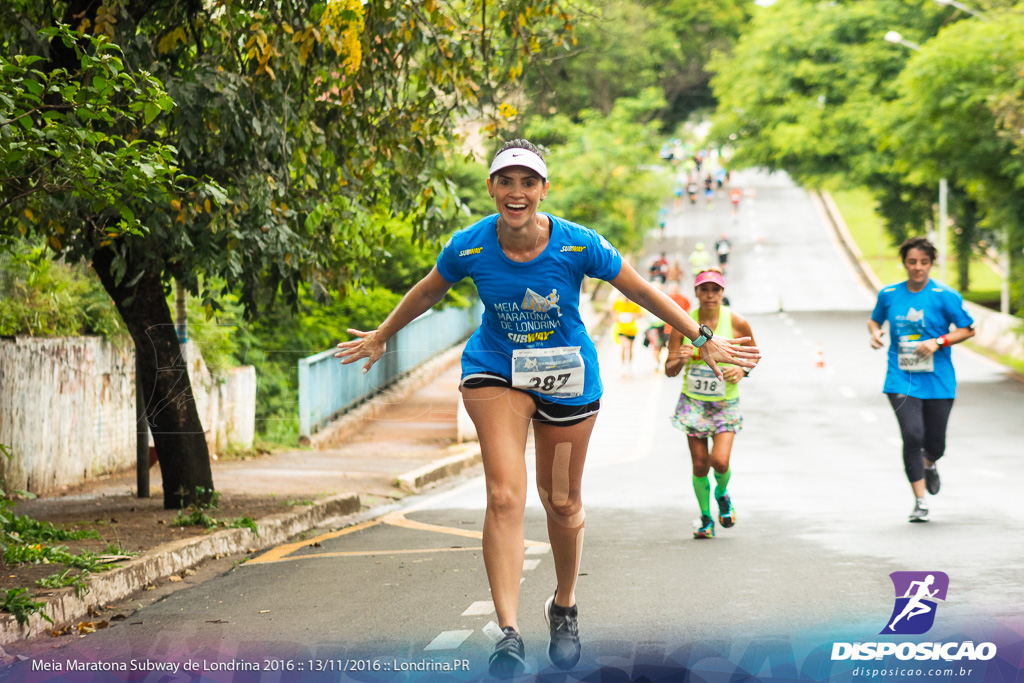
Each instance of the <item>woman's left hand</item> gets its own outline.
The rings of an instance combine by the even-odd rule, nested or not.
[[[365,374],[384,353],[386,349],[386,342],[380,338],[377,330],[366,332],[349,328],[347,332],[356,338],[337,344],[338,351],[333,356],[342,360],[341,364],[346,365],[364,358],[368,359],[361,370]]]
[[[717,365],[719,361],[753,369],[760,357],[759,349],[755,346],[742,346],[747,342],[751,341],[751,337],[744,337],[733,339],[714,337],[700,347],[701,357],[719,379],[725,379],[723,372]]]
[[[939,348],[937,341],[934,339],[929,339],[918,343],[914,351],[915,355],[921,358],[930,358]]]
[[[725,381],[731,384],[737,384],[745,376],[743,368],[735,366],[730,366],[723,369],[723,373],[725,378]]]

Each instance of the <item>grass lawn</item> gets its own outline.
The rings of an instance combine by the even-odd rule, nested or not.
[[[832,191],[833,197],[842,214],[850,233],[860,249],[866,262],[885,285],[905,280],[907,275],[899,260],[898,245],[893,245],[874,209],[874,201],[866,190]],[[977,257],[970,266],[970,292],[995,292],[996,300],[1002,283],[999,275]],[[951,249],[947,249],[947,284],[959,289],[956,273],[956,263]],[[932,269],[932,276],[938,280],[938,265]],[[965,293],[965,298],[972,298],[969,293]]]

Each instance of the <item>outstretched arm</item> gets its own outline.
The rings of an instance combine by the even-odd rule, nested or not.
[[[387,340],[412,321],[442,300],[452,285],[440,275],[435,267],[408,292],[380,326],[376,330],[364,331],[349,329],[347,330],[357,338],[337,344],[338,351],[334,357],[340,358],[342,364],[350,364],[362,358],[368,358],[361,371],[365,374],[385,351]]]
[[[623,262],[620,272],[610,283],[628,297],[670,325],[691,340],[700,336],[698,324],[680,307],[665,294],[646,281],[628,264]],[[701,347],[701,357],[719,379],[724,379],[723,373],[717,366],[717,362],[728,362],[744,367],[753,367],[760,355],[756,346],[739,346],[750,341],[747,337],[736,339],[721,339],[715,336]]]

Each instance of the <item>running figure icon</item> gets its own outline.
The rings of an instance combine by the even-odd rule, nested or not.
[[[905,616],[908,621],[915,616],[932,612],[932,607],[928,604],[924,603],[922,599],[934,597],[939,591],[938,587],[933,591],[929,590],[935,580],[935,576],[929,573],[924,580],[911,582],[903,598],[910,598],[901,613],[889,624],[888,629],[894,632],[896,623]]]

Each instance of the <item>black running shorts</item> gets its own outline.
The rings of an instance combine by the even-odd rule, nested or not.
[[[570,426],[578,424],[597,414],[600,408],[600,400],[582,405],[570,405],[554,402],[534,393],[519,389],[514,389],[528,394],[533,398],[536,409],[531,419],[541,423],[559,426]],[[462,379],[460,387],[471,389],[486,387],[492,387],[513,388],[511,380],[495,373],[485,372],[476,372]]]

